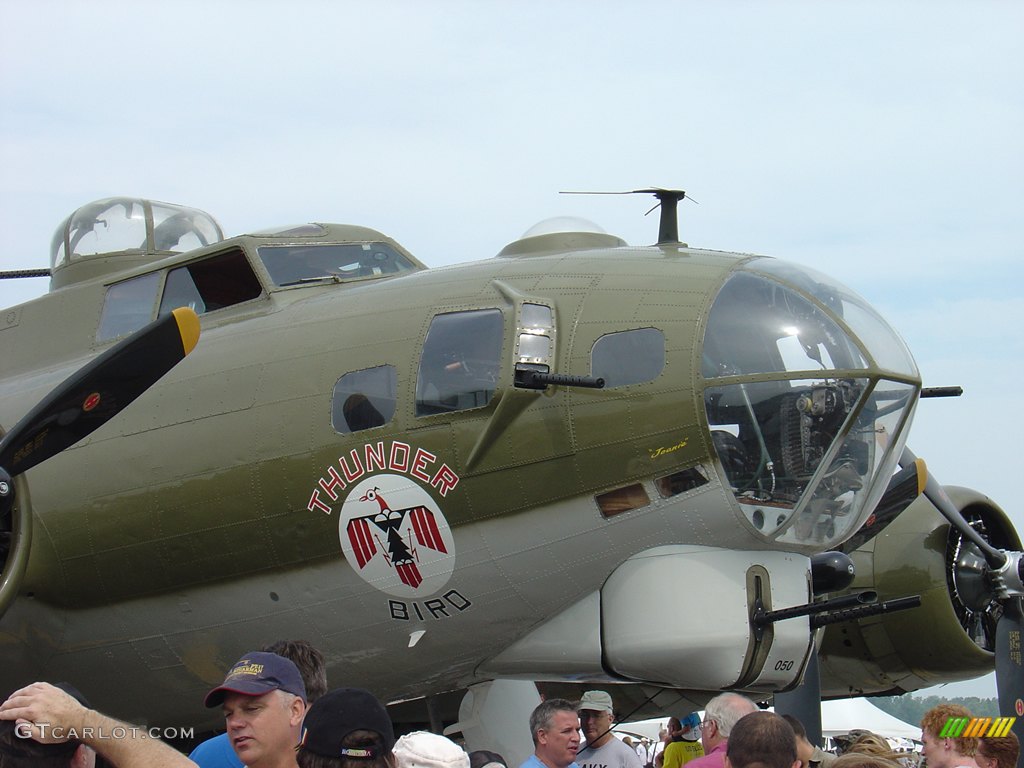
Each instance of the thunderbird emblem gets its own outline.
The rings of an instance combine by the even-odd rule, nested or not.
[[[352,489],[342,508],[339,531],[343,551],[361,577],[375,587],[390,594],[408,597],[430,594],[445,584],[450,576],[454,566],[454,541],[446,520],[426,491],[406,477],[384,474],[369,478]]]

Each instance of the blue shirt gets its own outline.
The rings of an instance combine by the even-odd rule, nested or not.
[[[232,747],[228,735],[225,733],[198,744],[188,757],[201,768],[243,768],[243,764]]]
[[[549,768],[534,754],[533,754],[518,767],[520,768]],[[566,768],[579,768],[578,763],[573,762]]]

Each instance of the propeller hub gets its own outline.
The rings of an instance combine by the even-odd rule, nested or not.
[[[980,549],[971,542],[963,541],[958,551],[953,568],[954,583],[959,597],[964,606],[974,611],[983,611],[992,599],[991,588],[988,582],[989,567]]]
[[[1001,599],[1024,596],[1024,553],[1003,551],[1006,556],[1005,564],[993,573],[996,591]]]

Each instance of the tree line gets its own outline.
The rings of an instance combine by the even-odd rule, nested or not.
[[[873,697],[868,699],[879,708],[891,715],[909,724],[919,725],[924,714],[933,707],[943,703],[959,704],[967,708],[975,717],[1000,717],[997,698],[961,697],[941,697],[935,696],[917,697],[906,694],[901,696]]]

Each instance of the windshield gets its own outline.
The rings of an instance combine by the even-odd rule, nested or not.
[[[378,242],[360,243],[284,245],[262,246],[258,248],[259,255],[275,284],[279,286],[284,286],[331,281],[337,282],[397,275],[419,269],[412,262],[387,244]]]

